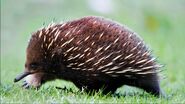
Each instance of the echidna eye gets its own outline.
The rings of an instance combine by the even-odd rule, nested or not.
[[[38,65],[38,63],[31,63],[30,66],[30,68],[34,70],[37,69]]]

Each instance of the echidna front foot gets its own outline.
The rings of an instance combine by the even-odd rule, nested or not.
[[[42,74],[38,73],[40,74],[35,73],[37,74],[33,74],[26,76],[25,81],[23,83],[22,87],[26,89],[27,89],[31,87],[38,89],[39,89],[42,84],[42,80],[41,77],[42,79]]]

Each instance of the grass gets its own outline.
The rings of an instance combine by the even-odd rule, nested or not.
[[[87,1],[76,2],[75,0],[67,1],[57,1],[50,2],[48,1],[44,2],[40,1],[40,2],[29,0],[21,0],[15,6],[15,2],[10,0],[1,1],[1,81],[0,85],[1,103],[165,103],[185,103],[185,63],[185,50],[184,46],[185,42],[184,28],[185,26],[184,1],[180,0],[168,1],[168,2],[157,0],[149,2],[145,0],[141,2],[136,1],[121,1],[113,2],[114,12],[106,14],[95,11],[89,8]],[[101,91],[92,95],[84,92],[80,92],[71,82],[60,80],[49,82],[42,86],[38,91],[33,89],[27,90],[21,88],[21,83],[14,84],[13,81],[16,75],[22,71],[24,67],[25,55],[25,50],[27,45],[27,41],[30,37],[30,33],[38,29],[43,23],[47,24],[54,19],[57,23],[61,20],[65,21],[81,17],[87,15],[99,15],[113,19],[123,24],[125,24],[141,35],[141,36],[153,51],[154,55],[158,57],[159,62],[165,65],[162,74],[164,74],[165,78],[161,80],[161,87],[169,97],[168,99],[162,98],[158,98],[146,93],[139,89],[126,86],[119,88],[116,92],[121,96],[111,95],[105,95],[101,94]],[[55,88],[56,86],[61,87],[67,87],[68,90],[60,90]]]

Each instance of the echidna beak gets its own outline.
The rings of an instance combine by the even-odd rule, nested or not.
[[[14,79],[14,82],[18,82],[19,81],[25,77],[33,73],[28,72],[24,72],[20,74]]]

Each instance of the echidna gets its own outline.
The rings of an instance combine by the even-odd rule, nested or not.
[[[145,91],[155,95],[160,95],[161,91],[159,83],[158,73],[160,70],[161,65],[158,64],[156,60],[152,55],[151,52],[140,37],[134,32],[129,29],[125,26],[123,26],[110,20],[105,19],[102,17],[89,16],[60,24],[51,24],[47,27],[40,29],[34,33],[33,33],[28,45],[27,50],[27,54],[24,72],[15,78],[14,82],[16,82],[26,77],[23,87],[33,86],[37,88],[47,81],[58,79],[62,79],[66,80],[71,81],[80,89],[84,88],[88,91],[96,91],[103,88],[103,93],[114,92],[123,85],[128,85],[137,87],[145,90]]]

